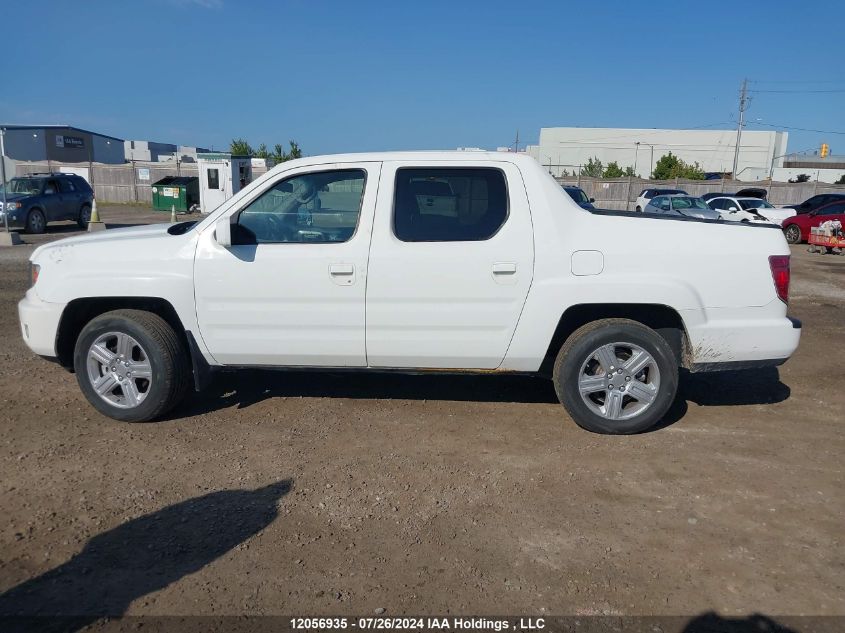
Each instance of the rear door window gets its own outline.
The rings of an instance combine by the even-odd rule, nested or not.
[[[393,225],[395,237],[405,242],[483,241],[489,239],[498,232],[507,219],[509,206],[507,188],[504,174],[501,170],[493,168],[401,168],[396,172]]]

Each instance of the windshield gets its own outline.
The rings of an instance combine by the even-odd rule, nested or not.
[[[22,194],[36,194],[40,193],[42,181],[41,179],[33,178],[14,178],[8,182],[6,191],[7,193]],[[2,185],[0,185],[0,191],[2,191]]]
[[[577,188],[565,188],[565,190],[576,203],[580,204],[587,203],[588,199],[585,193],[581,189]]]
[[[758,199],[743,199],[739,201],[740,205],[744,210],[751,209],[769,208],[773,208],[773,206],[764,200]]]
[[[702,199],[695,197],[679,196],[671,198],[673,208],[678,210],[689,209],[710,209]]]

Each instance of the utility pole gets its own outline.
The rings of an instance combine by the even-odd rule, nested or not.
[[[748,101],[747,90],[747,79],[743,79],[741,87],[739,105],[739,119],[737,132],[735,152],[733,164],[732,175],[733,180],[736,180],[742,131],[744,126],[744,113],[747,108]]]

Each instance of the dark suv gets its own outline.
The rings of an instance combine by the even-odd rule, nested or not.
[[[48,222],[67,220],[75,220],[83,229],[87,227],[90,217],[94,195],[91,186],[81,177],[75,174],[59,173],[39,174],[14,177],[7,184],[5,197],[6,201],[6,209],[2,208],[3,193],[0,191],[0,228],[4,223],[3,213],[8,215],[9,228],[23,228],[29,233],[43,233]]]

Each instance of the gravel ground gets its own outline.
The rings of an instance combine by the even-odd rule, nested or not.
[[[634,437],[606,437],[579,430],[556,402],[550,382],[523,377],[421,376],[257,372],[219,375],[210,389],[156,424],[125,425],[100,416],[82,399],[74,376],[32,355],[21,340],[15,306],[27,287],[27,261],[32,245],[0,249],[0,505],[6,518],[0,528],[0,611],[132,614],[286,614],[459,613],[652,614],[845,614],[843,450],[845,446],[845,373],[838,348],[845,352],[845,257],[813,255],[793,246],[793,314],[804,322],[802,345],[792,360],[778,370],[684,376],[679,398],[664,428]],[[133,207],[103,207],[100,214],[112,226],[167,220],[168,216]],[[69,225],[24,240],[37,243],[74,233]]]

